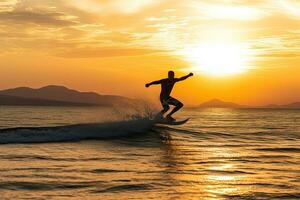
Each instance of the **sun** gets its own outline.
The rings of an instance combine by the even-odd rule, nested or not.
[[[219,76],[239,74],[245,72],[249,67],[250,56],[249,55],[249,50],[244,46],[239,44],[223,43],[202,43],[195,46],[190,47],[186,48],[183,52],[184,57],[190,62],[191,62],[193,66],[191,70],[195,71],[204,72],[211,75],[215,75]]]

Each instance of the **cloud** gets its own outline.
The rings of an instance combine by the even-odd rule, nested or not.
[[[278,7],[279,10],[283,11],[287,14],[291,16],[296,17],[299,21],[300,19],[300,4],[299,0],[276,0],[275,2],[277,3]]]
[[[271,58],[298,58],[300,57],[300,53],[296,51],[276,51],[278,52],[272,51],[274,52],[271,52],[263,54],[258,55],[258,57]]]
[[[264,46],[262,35],[267,38],[279,38],[284,34],[289,34],[288,31],[300,25],[299,19],[291,18],[288,10],[280,7],[277,0],[189,0],[185,1],[175,0],[133,0],[129,1],[119,0],[42,0],[0,0],[0,41],[7,51],[11,48],[22,50],[31,49],[42,49],[49,54],[70,57],[105,57],[132,56],[159,53],[158,49],[169,50],[183,49],[186,45],[197,44],[207,40],[215,41],[230,40],[251,40],[258,44],[256,48],[271,51],[277,48],[288,48],[283,45],[294,45],[288,40],[284,40],[279,43],[269,43]],[[298,5],[292,0],[287,0],[288,5]]]
[[[195,9],[199,12],[199,16],[207,19],[236,20],[257,20],[267,15],[267,13],[261,9],[261,5],[259,6],[256,4],[243,3],[243,4],[239,1],[221,1],[219,0],[219,3],[214,3],[206,1],[202,1],[196,2],[193,5],[194,9]]]
[[[60,57],[73,58],[85,58],[96,57],[100,58],[111,57],[123,57],[140,56],[144,55],[155,54],[168,53],[168,51],[156,49],[147,49],[127,48],[105,48],[101,49],[78,49],[71,51],[60,53],[56,55]]]
[[[68,16],[62,13],[55,12],[49,13],[44,13],[32,11],[9,11],[7,12],[0,12],[0,20],[13,23],[31,23],[43,25],[64,26],[75,25],[76,21],[73,20],[71,16]]]
[[[18,2],[18,0],[0,0],[0,12],[6,12],[14,10],[14,8]]]
[[[99,13],[120,13],[131,14],[135,13],[139,11],[146,6],[150,6],[151,5],[156,4],[161,1],[159,0],[132,0],[128,1],[120,0],[84,0],[86,1],[78,0],[74,0],[71,2],[69,1],[67,2],[72,4],[76,7],[80,9],[82,9],[88,12]]]

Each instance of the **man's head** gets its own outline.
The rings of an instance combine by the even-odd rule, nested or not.
[[[168,73],[168,77],[170,80],[174,79],[175,75],[174,71],[169,71]]]

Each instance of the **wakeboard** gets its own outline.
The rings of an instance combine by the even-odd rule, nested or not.
[[[176,119],[176,121],[172,121],[165,119],[158,120],[156,123],[158,124],[171,125],[182,125],[189,121],[191,119],[189,118],[186,119],[177,121]]]

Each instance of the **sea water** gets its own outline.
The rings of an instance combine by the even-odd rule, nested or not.
[[[0,199],[127,199],[181,199],[185,200],[192,199],[300,199],[300,110],[244,109],[187,109],[180,111],[176,117],[181,119],[187,117],[191,118],[189,122],[181,126],[169,126],[156,125],[145,116],[131,118],[125,117],[124,112],[109,108],[93,107],[5,107],[1,106],[0,114]]]

